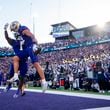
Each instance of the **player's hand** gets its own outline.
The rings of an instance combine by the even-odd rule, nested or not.
[[[33,50],[34,54],[37,54],[35,55],[40,54],[41,50],[41,46],[40,48],[37,44],[33,44]]]
[[[6,32],[9,25],[7,22],[4,26],[4,29]]]

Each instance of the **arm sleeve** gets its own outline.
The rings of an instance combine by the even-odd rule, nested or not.
[[[3,33],[5,34],[5,38],[10,45],[12,45],[14,40],[12,39],[8,36],[8,32],[6,31]]]

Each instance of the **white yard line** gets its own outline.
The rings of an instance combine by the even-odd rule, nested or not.
[[[70,92],[56,91],[51,90],[53,91],[49,90],[47,90],[46,93],[49,94],[55,94],[60,95],[73,96],[82,97],[86,98],[99,99],[110,100],[110,96],[104,95],[98,94],[100,95],[86,93],[78,93]],[[25,89],[25,91],[34,92],[40,92],[41,94],[42,90],[30,89]],[[11,88],[11,90],[15,90],[18,88]],[[5,87],[0,87],[2,89]],[[109,108],[109,110],[110,110],[110,109]]]
[[[85,110],[110,110],[110,107],[101,107],[100,108],[96,108],[86,109],[82,109]]]

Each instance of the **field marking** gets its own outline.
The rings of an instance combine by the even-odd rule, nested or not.
[[[78,93],[68,92],[58,91],[48,90],[44,93],[50,94],[63,95],[70,96],[74,96],[86,98],[98,99],[109,100],[110,100],[110,96],[105,95],[101,94],[97,95],[96,94],[82,93]],[[42,90],[30,89],[25,89],[25,91],[33,92],[37,92],[42,93]],[[11,90],[17,90],[17,88],[11,88]],[[4,89],[4,87],[0,87],[2,89]],[[109,108],[109,110],[110,110],[110,109]]]
[[[85,109],[81,109],[84,110],[110,110],[110,107],[99,107],[101,108],[97,108]]]

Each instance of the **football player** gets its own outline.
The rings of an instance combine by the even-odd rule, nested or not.
[[[13,47],[17,47],[15,48],[13,48],[15,53],[15,56],[13,57],[14,71],[14,75],[10,80],[10,82],[12,82],[18,79],[18,75],[19,61],[24,58],[29,57],[30,57],[31,60],[34,66],[38,72],[40,76],[41,80],[41,83],[43,92],[45,92],[47,88],[47,81],[46,83],[44,72],[40,64],[39,63],[38,56],[36,55],[36,51],[38,51],[38,45],[37,41],[35,37],[26,26],[22,26],[18,21],[13,21],[10,25],[10,30],[13,32],[18,33],[19,36],[17,37],[21,40],[19,40],[20,45],[17,46],[17,42],[15,42],[13,43]],[[8,27],[7,23],[4,27],[5,31],[5,37],[8,41],[7,37],[8,39],[8,34],[7,29]],[[18,50],[19,48],[19,52]]]
[[[20,72],[19,76],[19,80],[17,81],[18,85],[18,88],[16,94],[15,93],[13,97],[16,98],[19,96],[19,92],[21,92],[21,96],[24,96],[25,94],[24,90],[25,86],[25,82],[26,74],[28,69],[26,68],[28,68],[27,65],[27,59],[22,59],[19,64],[19,74]],[[14,75],[14,70],[13,63],[10,64],[9,78],[12,78]],[[12,82],[9,82],[8,80],[6,88],[5,87],[4,92],[6,92],[10,90],[12,86]]]

